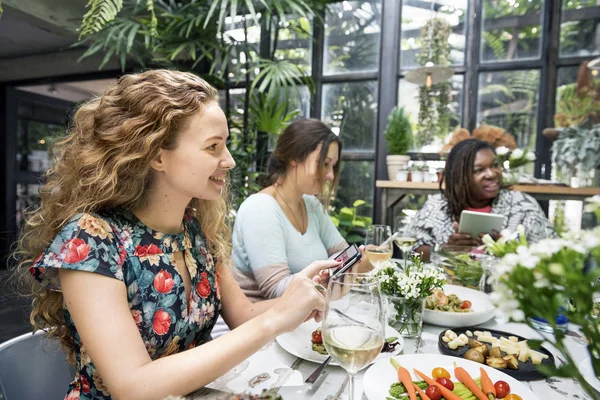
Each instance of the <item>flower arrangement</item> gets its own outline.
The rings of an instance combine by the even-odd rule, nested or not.
[[[373,281],[377,282],[381,293],[385,295],[388,305],[388,315],[390,324],[406,337],[413,337],[420,336],[422,325],[422,315],[426,297],[432,293],[434,289],[442,287],[446,282],[446,278],[442,269],[436,267],[430,268],[424,268],[420,255],[413,255],[410,263],[404,267],[392,261],[388,261],[372,275]]]
[[[482,238],[483,245],[479,247],[480,250],[484,250],[489,254],[495,257],[505,257],[507,254],[516,253],[519,247],[528,245],[525,234],[525,230],[523,225],[518,225],[516,231],[512,232],[507,229],[502,230],[500,233],[500,237],[496,242],[489,234],[485,234]]]
[[[473,138],[485,141],[491,144],[494,148],[505,147],[511,150],[513,150],[517,148],[516,142],[514,136],[506,131],[502,128],[485,124],[483,124],[474,130],[472,136],[466,128],[457,128],[454,132],[449,141],[442,149],[442,153],[448,153],[454,145],[464,140]]]
[[[536,160],[536,156],[534,152],[529,150],[528,148],[522,149],[517,148],[511,151],[507,146],[501,146],[496,149],[496,156],[499,163],[503,166],[508,169],[514,169],[522,166],[532,162]]]
[[[595,263],[600,263],[600,226],[569,238],[547,239],[530,246],[521,245],[516,248],[516,252],[506,254],[495,270],[496,284],[491,298],[497,306],[500,313],[516,321],[526,321],[531,326],[531,318],[544,318],[553,330],[554,340],[548,339],[566,361],[563,365],[557,367],[550,365],[538,366],[540,371],[550,376],[572,377],[578,380],[586,392],[594,399],[599,399],[598,395],[590,385],[586,382],[578,369],[578,362],[571,357],[564,342],[566,333],[556,324],[556,318],[563,314],[572,323],[579,325],[588,342],[588,348],[595,374],[600,377],[600,321],[594,311],[594,301],[600,294],[600,287],[597,283],[600,276],[600,268],[589,268]],[[587,211],[593,211],[600,217],[600,202],[596,201],[587,206]]]

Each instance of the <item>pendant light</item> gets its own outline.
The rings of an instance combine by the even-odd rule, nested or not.
[[[405,79],[409,82],[420,85],[424,85],[428,88],[435,84],[445,81],[451,78],[454,73],[453,69],[449,67],[435,65],[431,60],[432,54],[433,28],[435,21],[435,13],[434,9],[435,1],[432,0],[430,9],[431,13],[431,18],[429,30],[428,60],[425,65],[410,71],[406,74]]]

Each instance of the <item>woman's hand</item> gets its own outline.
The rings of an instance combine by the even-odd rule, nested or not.
[[[322,315],[325,304],[325,291],[316,287],[321,287],[321,278],[319,272],[328,268],[339,267],[341,263],[334,260],[325,260],[323,261],[315,261],[298,273],[294,274],[293,279],[281,298],[268,311],[268,317],[274,325],[275,332],[282,333],[292,331],[303,322],[314,317],[318,322],[322,320]]]
[[[470,234],[464,233],[458,233],[459,225],[456,221],[453,224],[454,232],[449,238],[446,244],[448,246],[469,246],[473,247],[478,246],[482,244],[481,238],[473,238]]]

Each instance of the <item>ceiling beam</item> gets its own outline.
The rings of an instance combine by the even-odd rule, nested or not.
[[[72,35],[76,34],[86,10],[85,6],[88,0],[2,0],[4,6],[8,6],[30,16],[43,23],[45,29],[57,34],[68,34]]]
[[[98,72],[98,68],[102,61],[104,54],[98,53],[84,59],[80,62],[77,62],[85,50],[81,48],[75,48],[63,51],[44,54],[40,54],[4,59],[0,59],[0,82],[12,82],[64,76],[70,75],[90,73],[90,74]],[[119,60],[115,57],[104,66],[103,71],[121,70]]]

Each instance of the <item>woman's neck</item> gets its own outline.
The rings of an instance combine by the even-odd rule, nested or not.
[[[147,200],[144,206],[133,211],[137,218],[147,226],[157,231],[168,234],[174,234],[182,232],[183,228],[182,223],[185,211],[191,199],[184,199],[173,196],[166,193],[160,193],[156,190],[150,189],[147,196]]]
[[[284,202],[293,207],[300,203],[302,199],[303,193],[298,186],[286,179],[281,183],[277,183],[272,186],[280,198],[281,197],[284,201]]]
[[[489,206],[493,203],[494,199],[490,199],[478,200],[473,199],[469,201],[468,207],[475,208],[483,208]]]

